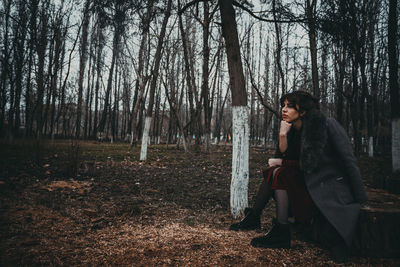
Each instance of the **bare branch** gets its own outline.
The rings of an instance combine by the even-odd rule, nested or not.
[[[202,2],[207,2],[212,0],[194,0],[190,2],[183,7],[178,11],[178,15],[181,15],[186,9],[195,4]]]
[[[307,19],[305,18],[301,19],[285,20],[267,19],[261,17],[254,14],[254,12],[237,2],[235,1],[233,1],[233,5],[234,5],[242,9],[247,12],[253,17],[259,20],[266,22],[275,23],[275,22],[280,23],[290,23],[299,22],[304,23],[302,22],[307,22]]]
[[[270,106],[265,100],[260,91],[258,87],[255,83],[254,78],[251,71],[249,62],[248,62],[247,58],[244,58],[244,60],[249,71],[248,72],[250,76],[250,79],[252,86],[255,90],[258,96],[260,103],[267,109],[271,112],[277,117],[279,118],[280,116],[279,112]]]

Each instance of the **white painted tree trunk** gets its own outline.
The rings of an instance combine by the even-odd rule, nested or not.
[[[233,125],[232,130],[232,174],[230,198],[231,212],[234,217],[239,217],[248,205],[248,190],[249,168],[249,135],[248,114],[248,110],[247,106],[232,106],[232,120]]]
[[[393,172],[395,172],[400,171],[400,118],[393,118],[392,121],[392,162]]]
[[[149,136],[152,117],[146,117],[145,120],[145,124],[142,139],[141,151],[140,158],[141,161],[145,161],[147,158],[147,146],[149,142]]]
[[[368,142],[369,147],[368,149],[369,157],[372,157],[370,158],[374,157],[374,149],[373,142],[374,144],[373,137],[374,136],[370,136],[369,139],[369,144]]]

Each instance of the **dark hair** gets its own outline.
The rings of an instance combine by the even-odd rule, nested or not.
[[[298,90],[300,91],[294,91],[290,93],[284,94],[280,99],[281,107],[285,106],[284,105],[284,101],[287,100],[292,108],[296,109],[297,111],[301,112],[305,111],[306,113],[312,110],[319,110],[319,99],[313,96],[309,93],[304,91]]]

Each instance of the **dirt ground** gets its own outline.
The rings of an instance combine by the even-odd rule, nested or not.
[[[292,249],[266,249],[254,248],[249,245],[251,238],[262,234],[269,229],[274,213],[274,203],[270,204],[263,214],[262,231],[236,232],[226,230],[234,220],[229,212],[229,192],[231,173],[231,149],[225,146],[213,147],[211,153],[186,153],[174,146],[149,147],[147,162],[139,162],[139,148],[131,148],[126,144],[109,144],[90,142],[57,141],[54,145],[47,142],[15,142],[11,144],[1,143],[0,158],[0,266],[225,266],[335,266],[328,252],[316,244],[302,241],[293,234]],[[249,195],[251,204],[263,171],[270,153],[262,149],[251,149]],[[345,266],[400,266],[400,259],[369,258],[352,256]],[[367,178],[375,174],[373,164],[361,158],[361,169]],[[384,161],[375,163],[385,170]]]

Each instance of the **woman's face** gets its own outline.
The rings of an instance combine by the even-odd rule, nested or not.
[[[289,100],[284,100],[284,105],[282,108],[282,119],[287,122],[290,123],[291,123],[299,119],[300,115],[298,111],[287,101]]]

